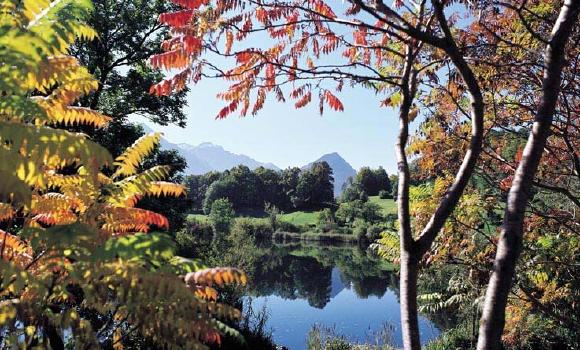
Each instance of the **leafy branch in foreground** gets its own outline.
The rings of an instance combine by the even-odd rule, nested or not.
[[[58,129],[72,125],[104,127],[110,118],[94,111],[74,106],[78,99],[97,88],[96,82],[75,59],[67,55],[67,48],[77,39],[94,37],[94,32],[82,22],[92,8],[89,1],[57,0],[50,2],[32,1],[4,1],[0,6],[0,105],[0,226],[0,347],[64,349],[65,343],[76,348],[121,347],[132,337],[136,336],[168,349],[204,349],[208,343],[219,343],[223,334],[236,335],[222,321],[237,319],[240,314],[235,308],[218,302],[218,288],[226,284],[246,284],[246,274],[234,268],[206,268],[198,262],[174,256],[174,243],[167,234],[144,232],[168,227],[167,218],[136,206],[146,196],[183,196],[183,186],[163,181],[169,172],[168,167],[158,165],[140,172],[142,161],[159,142],[159,134],[145,136],[114,161],[108,151],[92,141],[84,134]],[[111,178],[100,170],[114,166]]]

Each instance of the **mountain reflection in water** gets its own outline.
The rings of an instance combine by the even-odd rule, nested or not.
[[[333,246],[292,244],[290,245],[273,245],[257,258],[250,274],[249,290],[245,298],[246,306],[251,301],[253,310],[259,310],[265,305],[269,315],[268,326],[272,329],[274,341],[293,350],[301,350],[306,348],[306,339],[309,331],[314,324],[324,325],[335,329],[337,333],[345,336],[351,340],[361,342],[365,341],[376,342],[376,334],[387,329],[391,329],[390,344],[398,347],[402,345],[400,326],[400,316],[398,290],[398,281],[392,265],[385,261],[374,257],[364,249],[354,246]],[[440,330],[427,319],[420,316],[420,327],[423,344],[438,336]]]

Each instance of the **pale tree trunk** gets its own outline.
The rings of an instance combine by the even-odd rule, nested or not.
[[[417,282],[418,266],[415,249],[415,244],[412,233],[409,208],[409,183],[410,173],[405,149],[408,137],[409,114],[416,89],[416,74],[413,70],[413,52],[410,46],[406,47],[406,56],[401,85],[402,103],[399,112],[399,133],[396,148],[396,152],[398,164],[398,193],[397,197],[400,245],[400,300],[401,320],[403,344],[405,349],[420,349],[420,337],[418,323],[417,296]]]
[[[415,39],[419,44],[426,43],[444,51],[453,63],[466,86],[471,100],[471,138],[460,167],[452,183],[418,238],[414,239],[410,223],[409,200],[409,172],[405,150],[408,134],[408,116],[415,92],[409,93],[410,88],[415,89],[416,81],[409,80],[413,62],[412,56],[407,55],[405,65],[410,71],[404,69],[401,86],[403,94],[403,100],[399,114],[400,128],[396,151],[398,162],[399,185],[398,190],[398,208],[401,266],[400,277],[401,314],[404,350],[416,350],[421,348],[418,323],[417,292],[418,266],[424,255],[431,247],[433,242],[458,203],[474,171],[482,149],[483,135],[484,103],[478,81],[455,41],[444,13],[444,5],[438,0],[431,0],[435,16],[429,19],[424,28],[430,28],[432,19],[436,19],[444,36],[438,36],[420,27],[413,27],[400,16],[398,12],[385,5],[382,1],[350,0],[370,15]],[[421,1],[422,6],[426,3]]]
[[[516,263],[522,248],[523,223],[527,204],[533,180],[541,158],[550,130],[560,88],[561,74],[565,57],[565,47],[578,16],[580,0],[566,0],[561,10],[557,21],[554,26],[549,42],[545,50],[544,59],[545,70],[542,85],[542,96],[532,129],[522,155],[522,159],[516,170],[511,188],[509,192],[499,241],[492,273],[486,294],[479,332],[477,350],[495,350],[501,348],[501,339],[505,322],[505,310],[515,270]]]
[[[409,202],[409,170],[405,149],[408,136],[409,113],[416,90],[416,78],[412,66],[414,58],[409,47],[407,48],[405,68],[403,72],[402,85],[402,103],[399,114],[400,128],[396,151],[398,163],[399,184],[398,191],[398,209],[400,248],[400,280],[401,320],[404,350],[417,350],[421,348],[418,320],[417,293],[418,266],[424,255],[430,248],[433,242],[459,201],[475,168],[476,163],[482,150],[483,132],[484,104],[480,88],[475,76],[456,45],[444,15],[443,6],[439,1],[433,0],[436,17],[444,34],[443,38],[436,41],[437,46],[446,52],[457,69],[466,86],[471,98],[471,119],[472,124],[471,139],[460,167],[453,182],[442,199],[418,238],[414,240],[410,221]]]

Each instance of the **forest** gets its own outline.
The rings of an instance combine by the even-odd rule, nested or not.
[[[580,348],[580,219],[580,0],[393,0],[134,0],[2,0],[0,8],[0,349],[287,349],[327,350],[456,349],[498,350],[573,349]],[[219,82],[224,89],[215,97],[221,106],[214,116],[217,121],[237,117],[269,118],[264,107],[271,104],[306,111],[313,106],[321,116],[344,112],[360,92],[370,95],[388,118],[396,118],[395,142],[396,174],[381,168],[362,166],[336,196],[332,168],[325,162],[279,170],[243,166],[199,175],[184,175],[188,164],[179,152],[161,147],[161,132],[145,133],[136,116],[160,127],[183,128],[197,121],[187,114],[188,97],[206,81]],[[386,158],[393,157],[384,150],[368,149]],[[196,112],[213,113],[195,105]]]

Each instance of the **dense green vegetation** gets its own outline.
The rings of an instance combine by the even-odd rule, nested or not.
[[[212,204],[216,199],[227,198],[237,212],[250,212],[263,211],[266,205],[271,205],[285,211],[306,210],[310,211],[332,206],[334,202],[332,170],[326,162],[312,164],[308,169],[290,168],[280,171],[276,171],[260,167],[252,171],[248,167],[241,165],[221,173],[217,172],[212,172],[202,175],[190,175],[186,177],[184,183],[188,191],[189,211],[209,213]]]

